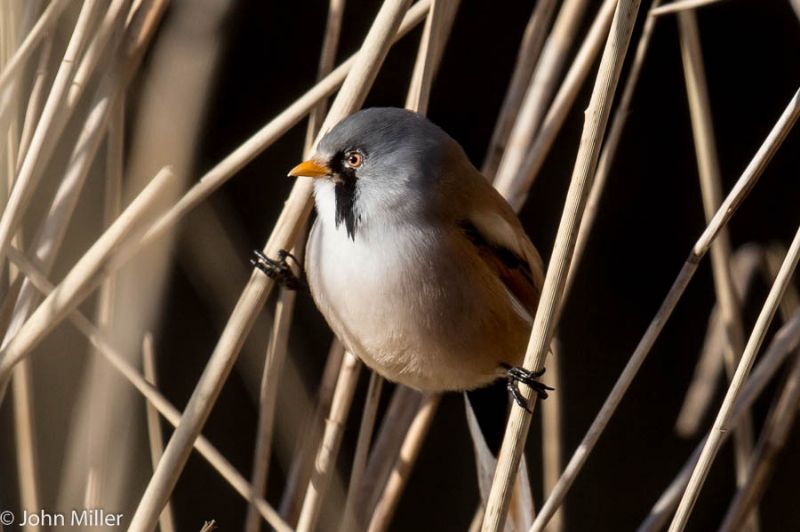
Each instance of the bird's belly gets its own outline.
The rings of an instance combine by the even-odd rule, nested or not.
[[[466,279],[459,281],[441,275],[441,265],[431,262],[417,243],[388,235],[384,242],[354,242],[333,230],[322,239],[324,229],[316,225],[309,240],[308,259],[309,283],[316,302],[331,327],[347,348],[388,379],[419,389],[437,391],[471,389],[488,383],[498,376],[498,365],[503,362],[517,363],[523,352],[527,329],[523,323],[512,323],[494,316],[487,319],[480,294],[470,292],[477,288]],[[503,339],[499,342],[490,340],[498,336],[492,332],[499,332]],[[487,327],[498,327],[499,331],[486,331]]]

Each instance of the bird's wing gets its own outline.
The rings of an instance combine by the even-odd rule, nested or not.
[[[512,296],[522,305],[530,316],[534,316],[544,278],[544,272],[541,258],[533,245],[528,238],[517,218],[499,194],[495,196],[492,201],[473,209],[461,226],[466,235],[477,249],[479,255],[503,283]]]

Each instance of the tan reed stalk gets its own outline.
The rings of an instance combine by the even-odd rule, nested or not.
[[[15,174],[19,171],[21,163],[27,153],[35,127],[39,119],[44,101],[45,92],[48,75],[50,57],[52,52],[53,42],[52,38],[47,38],[43,44],[36,69],[24,118],[22,132],[20,138],[18,158]]]
[[[588,108],[580,146],[564,209],[534,321],[531,337],[523,364],[524,368],[539,371],[543,368],[561,305],[561,299],[582,214],[596,168],[603,136],[608,119],[613,98],[639,6],[639,0],[631,0],[618,3]],[[524,448],[531,417],[530,411],[513,404],[487,505],[483,526],[484,531],[499,531],[504,526],[513,484]],[[532,409],[536,402],[529,388],[524,388],[523,393]]]
[[[751,334],[709,436],[704,446],[669,529],[672,532],[678,532],[684,529],[709,470],[721,445],[723,433],[727,431],[732,409],[736,399],[742,388],[781,300],[784,292],[800,259],[800,228],[799,228],[776,279],[770,290],[769,294]]]
[[[173,427],[177,426],[180,420],[180,411],[175,407],[135,369],[122,353],[115,348],[104,334],[76,308],[69,316],[71,322],[109,362],[138,391],[146,398]],[[248,501],[252,499],[252,488],[245,478],[229,463],[226,458],[201,435],[195,442],[195,448],[209,463],[231,486],[238,494]],[[12,246],[8,255],[39,291],[47,297],[54,288],[41,272]],[[269,504],[261,498],[256,498],[255,503],[266,522],[279,531],[287,532],[292,530]]]
[[[800,345],[800,312],[795,312],[785,324],[774,336],[769,346],[751,374],[742,392],[736,400],[730,422],[731,427],[735,426],[740,416],[749,409],[788,357]],[[685,488],[702,449],[706,441],[705,437],[698,445],[676,477],[653,506],[649,514],[636,530],[640,532],[654,532],[662,529],[677,505],[679,499]],[[723,435],[723,440],[730,436],[730,431]]]
[[[543,498],[547,498],[552,492],[562,472],[563,466],[563,430],[562,426],[563,406],[563,394],[553,394],[553,398],[558,399],[552,402],[548,401],[542,408],[542,459],[543,481]],[[547,363],[548,373],[548,380],[556,390],[561,389],[561,348],[555,340],[551,345],[552,355]],[[564,530],[564,519],[563,510],[559,509],[554,516],[548,528],[548,532],[560,532]]]
[[[26,35],[24,40],[4,68],[0,75],[0,92],[4,90],[6,86],[15,76],[28,58],[33,52],[38,44],[47,36],[60,15],[66,7],[70,5],[70,0],[52,0],[39,18],[36,23]]]
[[[218,528],[218,527],[215,520],[210,520],[212,521],[204,522],[204,524],[202,528],[201,528],[200,532],[212,532]]]
[[[22,363],[14,370],[12,378],[12,387],[14,410],[14,441],[16,448],[16,460],[21,508],[41,508],[40,495],[39,471],[34,414],[32,367],[29,363]],[[29,525],[23,528],[28,531],[41,530],[38,526]]]
[[[272,436],[279,383],[288,350],[289,335],[296,296],[296,292],[281,288],[274,316],[274,320],[262,375],[259,399],[259,413],[256,433],[251,480],[255,496],[264,497],[267,485],[272,444]],[[252,503],[248,508],[245,524],[245,531],[256,532],[261,528],[257,507]],[[297,255],[299,246],[292,251]]]
[[[564,0],[550,32],[545,42],[507,141],[507,145],[499,164],[494,180],[499,189],[511,188],[511,183],[517,181],[523,159],[540,128],[542,119],[549,105],[573,43],[577,38],[577,30],[587,6],[587,0]]]
[[[63,241],[66,230],[96,151],[102,138],[114,101],[122,91],[124,84],[120,84],[117,73],[113,73],[104,79],[95,93],[91,110],[70,157],[65,174],[59,185],[47,216],[38,231],[31,246],[38,263],[46,272],[50,269]],[[148,38],[153,32],[155,25],[142,23],[151,12],[163,9],[163,1],[160,8],[156,5],[136,19],[136,26],[128,35],[128,49],[120,51],[119,62],[127,72],[128,79],[142,57]],[[15,304],[13,320],[5,334],[4,346],[19,330],[38,301],[38,295],[20,279],[21,288]]]
[[[280,512],[289,523],[296,524],[306,487],[310,478],[316,451],[323,432],[325,418],[330,409],[334,391],[344,353],[344,346],[335,338],[331,343],[317,394],[317,403],[314,411],[302,434],[292,460],[283,493],[280,508]]]
[[[256,495],[264,495],[267,487],[275,409],[277,400],[278,381],[288,349],[288,338],[296,296],[294,291],[281,288],[275,313],[273,326],[263,372],[259,397],[259,415],[251,479]],[[319,63],[317,80],[324,78],[332,71],[338,46],[345,0],[330,0],[327,21]],[[327,102],[324,98],[310,113],[306,134],[304,153],[304,159],[309,156],[315,139],[319,133],[318,126],[323,122]],[[245,521],[245,531],[256,532],[261,528],[257,510],[251,503]],[[302,260],[303,238],[293,248],[293,254]]]
[[[6,381],[12,368],[24,357],[73,309],[88,295],[85,289],[90,280],[96,275],[110,255],[131,232],[142,225],[142,220],[154,201],[170,182],[173,175],[169,168],[163,168],[148,185],[80,259],[51,294],[37,308],[21,328],[0,351],[0,383]]]
[[[701,188],[705,216],[707,224],[721,203],[723,195],[710,103],[698,27],[695,13],[690,10],[678,13],[680,45]],[[719,304],[720,314],[726,336],[724,359],[728,380],[732,378],[738,358],[744,346],[744,329],[739,302],[731,275],[731,245],[727,228],[722,228],[711,246],[710,255],[715,290]],[[746,415],[736,429],[734,436],[735,469],[737,487],[744,483],[753,446],[752,422]],[[752,512],[745,530],[759,530],[757,512]]]
[[[377,503],[367,530],[371,532],[381,532],[387,530],[411,471],[410,465],[415,462],[435,413],[442,394],[425,393],[423,397],[421,406],[411,425],[392,469],[390,476],[382,493]]]
[[[168,443],[163,458],[150,481],[130,524],[130,531],[151,530],[160,511],[170,494],[187,460],[194,440],[199,433],[212,408],[244,340],[273,285],[273,281],[259,271],[254,270],[189,401],[181,422]],[[407,7],[406,0],[387,0],[379,12],[351,71],[336,98],[321,131],[339,121],[361,105],[394,38]],[[268,256],[275,256],[280,249],[288,249],[296,238],[301,227],[310,213],[311,203],[310,199],[311,185],[309,178],[298,178],[263,252]]]
[[[543,0],[536,3],[526,27],[517,55],[512,77],[505,95],[482,166],[482,173],[488,180],[493,181],[502,156],[505,150],[512,127],[539,58],[549,26],[555,11],[556,0]]]
[[[765,267],[764,276],[768,283],[772,283],[776,277],[782,263],[786,255],[787,251],[782,244],[773,244],[767,248],[765,256]],[[790,285],[787,289],[781,302],[780,310],[783,321],[788,321],[800,305],[800,294],[794,285]]]
[[[446,2],[442,0],[432,0],[429,12],[420,42],[405,105],[406,107],[423,115],[427,114],[427,110],[433,78],[450,32],[460,1]],[[372,437],[383,378],[373,372],[371,377],[356,449],[342,525],[342,530],[350,530],[359,527],[355,517],[355,508],[360,484],[366,468],[369,447]],[[409,431],[405,436],[404,443],[397,449],[400,454],[404,448],[419,448],[426,435],[429,424],[421,424],[418,430]],[[395,468],[402,467],[404,471],[403,475],[408,476],[413,468],[417,453],[409,453],[406,461],[400,462],[395,461]],[[397,504],[390,499],[399,499],[405,486],[405,481],[394,486],[389,499],[384,504],[390,506]],[[436,409],[436,405],[429,407],[421,407],[417,416],[432,416]],[[389,512],[386,517],[390,519],[393,512]],[[395,473],[389,473],[390,480]]]
[[[681,270],[651,322],[577,449],[573,454],[551,496],[545,503],[535,521],[531,531],[541,531],[559,506],[587,459],[656,340],[698,267],[700,261],[707,252],[719,229],[728,222],[750,191],[800,115],[800,90],[793,97],[771,131],[693,247]]]
[[[317,79],[318,82],[330,74],[334,67],[336,55],[338,48],[345,5],[345,0],[329,0],[327,19],[319,63]],[[310,114],[305,138],[304,153],[310,153],[314,140],[319,132],[319,127],[324,121],[327,102],[324,98],[312,110]]]
[[[568,113],[593,65],[596,58],[604,43],[613,17],[616,0],[605,0],[570,66],[562,84],[552,102],[537,135],[529,149],[522,164],[523,171],[519,171],[517,180],[509,183],[508,187],[498,188],[514,209],[518,211],[524,203],[537,174],[556,138],[557,134],[565,121]]]
[[[691,381],[687,390],[684,402],[675,424],[676,433],[685,438],[694,436],[699,429],[699,425],[713,398],[719,376],[723,371],[723,351],[728,340],[723,329],[718,304],[712,309],[703,346]],[[734,252],[730,264],[738,301],[744,301],[749,287],[760,270],[764,270],[765,251],[758,245],[747,245]],[[768,282],[772,282],[774,276]]]
[[[344,355],[331,406],[330,413],[327,419],[322,441],[316,456],[315,467],[307,488],[297,527],[297,532],[309,532],[316,529],[319,512],[335,467],[335,462],[339,449],[344,428],[358,381],[362,363],[355,355],[346,351]]]
[[[163,433],[161,428],[158,410],[151,402],[146,401],[146,420],[152,467],[155,468],[163,453]],[[157,389],[156,360],[152,333],[148,332],[144,335],[142,347],[142,365],[144,378],[152,387]],[[175,532],[174,518],[171,504],[168,502],[159,518],[159,525],[161,532]]]
[[[565,290],[564,300],[567,300],[570,292],[598,211],[599,205],[622,135],[627,119],[631,111],[631,103],[649,47],[654,29],[656,19],[648,13],[638,42],[627,78],[605,138],[592,187],[585,209],[573,254],[573,258]],[[661,0],[653,0],[651,10],[660,4]]]
[[[356,512],[355,518],[359,529],[365,528],[391,473],[393,467],[409,428],[420,409],[423,397],[422,393],[403,386],[396,386],[391,398],[386,412],[382,419],[367,465],[360,488],[358,492],[355,506]]]
[[[190,211],[231,178],[240,170],[306,116],[318,102],[333,93],[352,69],[359,55],[355,54],[346,61],[267,124],[200,178],[197,183],[184,194],[177,203],[159,218],[145,235],[129,246],[113,262],[110,270],[116,270],[140,250],[160,237]],[[393,42],[405,35],[421,21],[427,11],[430,0],[420,0],[409,9],[398,30]],[[300,202],[295,200],[292,208],[296,209],[295,203]]]
[[[800,405],[800,352],[796,351],[794,360],[782,388],[766,420],[749,465],[749,470],[745,484],[738,489],[731,503],[720,527],[720,532],[732,532],[738,529],[745,517],[754,512],[758,502],[767,486],[770,477],[777,463],[797,416],[797,410]],[[790,298],[797,302],[797,290],[790,283],[785,294],[791,293]],[[783,305],[788,297],[784,296],[781,305],[781,314],[785,312]]]
[[[358,529],[355,517],[355,505],[357,493],[366,468],[370,445],[373,437],[379,403],[384,380],[380,375],[371,370],[369,383],[364,403],[364,407],[355,450],[347,492],[346,500],[340,529],[344,532]]]
[[[651,11],[654,16],[659,16],[667,14],[675,13],[687,10],[691,10],[722,1],[723,0],[676,0]]]
[[[28,151],[18,174],[13,188],[0,218],[0,273],[1,275],[6,261],[5,255],[35,187],[45,160],[49,155],[43,154],[48,136],[57,137],[64,122],[57,120],[75,73],[77,61],[89,38],[92,22],[100,8],[98,0],[86,0],[82,6],[78,19],[39,120]]]

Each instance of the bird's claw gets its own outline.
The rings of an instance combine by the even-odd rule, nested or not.
[[[545,399],[549,396],[547,392],[555,389],[546,385],[537,379],[545,373],[545,369],[538,371],[533,371],[527,370],[521,367],[514,367],[503,365],[507,370],[506,376],[508,389],[516,403],[530,413],[533,413],[528,402],[519,389],[519,383],[523,383],[531,388],[536,392],[539,399]]]
[[[270,278],[283,287],[292,290],[303,290],[307,289],[307,284],[303,279],[303,270],[301,265],[295,256],[291,253],[283,249],[279,250],[277,259],[270,259],[259,250],[254,250],[254,258],[250,258],[250,263],[261,271]],[[287,258],[291,258],[297,266],[300,272],[299,276],[295,273],[287,262]]]

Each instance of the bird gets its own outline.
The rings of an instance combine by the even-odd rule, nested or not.
[[[517,404],[527,408],[518,384],[530,385],[543,399],[551,388],[537,380],[543,372],[530,372],[521,367],[544,277],[542,260],[511,207],[472,164],[460,144],[438,126],[420,114],[402,108],[378,107],[361,110],[336,123],[321,139],[311,157],[290,170],[288,176],[314,178],[313,194],[317,215],[306,245],[305,274],[313,299],[327,323],[346,348],[384,378],[419,390],[435,392],[476,390],[504,378]],[[259,254],[253,263],[271,276],[297,287],[285,260],[293,256],[283,250],[276,261]]]

